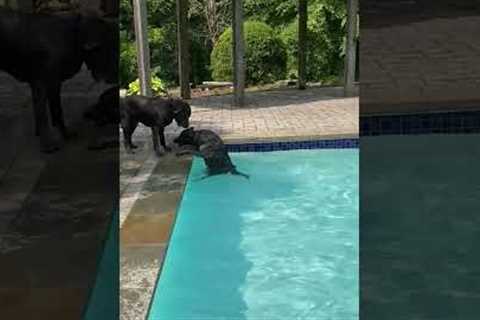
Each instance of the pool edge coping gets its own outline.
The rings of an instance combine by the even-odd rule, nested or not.
[[[181,191],[180,192],[181,196],[180,196],[176,205],[175,213],[170,228],[168,238],[165,242],[165,248],[164,246],[163,256],[159,266],[157,274],[155,278],[155,283],[149,300],[148,307],[146,308],[145,319],[143,320],[149,320],[152,306],[157,290],[160,280],[161,275],[164,267],[174,230],[180,211],[183,198],[184,198],[185,191],[188,185],[190,173],[192,169],[193,161],[193,156],[189,156],[189,165],[186,171],[185,176],[185,182]]]
[[[283,143],[293,142],[314,141],[324,141],[346,139],[359,139],[359,132],[353,132],[351,133],[325,134],[311,135],[292,135],[269,137],[227,137],[223,138],[223,143],[227,145],[236,144],[250,144]]]

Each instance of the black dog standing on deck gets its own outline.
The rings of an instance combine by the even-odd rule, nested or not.
[[[133,153],[133,149],[137,147],[131,141],[131,137],[139,122],[151,128],[152,132],[153,146],[157,155],[161,156],[158,139],[160,138],[160,142],[166,152],[172,150],[166,145],[164,133],[164,128],[172,123],[173,119],[180,127],[188,128],[189,124],[189,118],[191,114],[191,109],[188,103],[179,99],[167,99],[156,97],[148,97],[138,95],[131,96],[121,99],[120,106],[121,124],[124,136],[124,145],[127,153]]]
[[[104,80],[109,83],[117,82],[118,59],[114,56],[118,55],[118,32],[117,23],[92,13],[84,14],[70,13],[61,15],[21,13],[6,9],[0,9],[0,69],[7,72],[19,81],[28,83],[31,87],[35,120],[35,131],[40,137],[42,151],[49,152],[56,151],[60,147],[53,141],[48,120],[48,106],[50,110],[52,124],[58,127],[65,138],[69,136],[67,129],[64,123],[61,101],[61,86],[64,81],[71,78],[80,71],[82,64],[86,64],[96,81]]]
[[[174,141],[176,143],[181,146],[193,146],[196,150],[184,150],[177,153],[178,156],[189,154],[193,154],[203,158],[207,167],[207,176],[205,178],[214,175],[229,173],[242,176],[249,179],[249,175],[237,171],[230,158],[223,142],[217,134],[209,130],[196,130],[192,127],[183,131]]]

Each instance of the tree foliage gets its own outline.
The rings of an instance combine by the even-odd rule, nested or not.
[[[246,74],[246,80],[248,84],[269,83],[284,78],[286,74],[286,66],[287,58],[285,45],[276,32],[269,26],[265,23],[257,21],[247,21],[244,26],[245,46]],[[211,54],[212,74],[213,79],[223,81],[230,81],[233,79],[232,62],[232,28],[228,28],[220,37],[215,46]]]
[[[346,0],[308,0],[308,29],[307,76],[310,81],[321,81],[342,75],[345,48],[346,24]],[[212,78],[212,71],[222,69],[214,65],[212,49],[222,40],[222,36],[230,26],[232,21],[232,13],[231,0],[190,0],[190,4],[188,17],[190,26],[192,74],[191,81],[197,83]],[[261,71],[246,70],[257,80],[262,72],[264,79],[278,80],[279,78],[296,74],[297,44],[297,0],[244,0],[245,19],[261,21],[274,29],[276,34],[281,36],[284,46],[275,43],[269,50],[270,55],[274,54],[273,50],[281,50],[275,54],[282,56],[285,49],[288,62],[288,73],[269,70]],[[176,53],[176,0],[146,0],[147,4],[151,58],[151,65],[155,74],[167,84],[178,84],[178,67]],[[121,81],[124,86],[137,78],[134,39],[132,0],[121,0],[120,23],[122,45],[121,60]],[[223,70],[213,74],[213,78],[225,78],[229,71]],[[247,58],[247,64],[253,62]],[[227,59],[225,56],[216,60]],[[260,61],[259,56],[253,61]],[[259,33],[265,29],[258,28]]]
[[[291,22],[296,17],[297,13],[297,0],[245,0],[244,4],[245,16],[253,19],[263,21],[268,24],[272,26],[280,26],[285,25]]]

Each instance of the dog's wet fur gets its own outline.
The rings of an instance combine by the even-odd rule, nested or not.
[[[161,144],[165,151],[171,151],[171,148],[166,145],[164,133],[164,128],[170,124],[175,120],[178,126],[185,128],[189,128],[189,119],[191,115],[191,109],[188,103],[180,99],[153,97],[149,97],[137,95],[120,98],[120,110],[121,124],[124,136],[124,145],[127,153],[133,153],[133,149],[137,147],[132,142],[132,135],[138,124],[141,123],[151,128],[154,149],[157,155],[161,155],[159,144],[159,139]]]
[[[183,150],[177,153],[177,156],[192,154],[203,158],[207,167],[207,175],[203,179],[215,175],[230,173],[230,174],[242,176],[249,179],[249,175],[239,172],[233,163],[221,138],[214,132],[210,130],[196,130],[192,127],[182,131],[180,135],[173,141],[180,146],[193,146],[194,150]]]

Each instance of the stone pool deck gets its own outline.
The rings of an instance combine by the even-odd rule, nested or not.
[[[143,320],[146,316],[165,251],[191,163],[191,157],[177,158],[170,153],[159,158],[153,155],[150,130],[140,126],[135,133],[134,140],[139,146],[135,155],[127,155],[121,147],[120,152],[120,190],[121,194],[120,211],[120,260],[121,274],[120,311],[122,320]],[[267,141],[304,140],[358,137],[358,97],[344,98],[342,88],[310,88],[304,91],[289,89],[250,93],[246,95],[248,106],[243,108],[231,108],[232,95],[196,98],[191,101],[192,110],[191,125],[197,128],[211,129],[219,133],[227,143]],[[166,131],[167,143],[182,130],[172,124]]]

